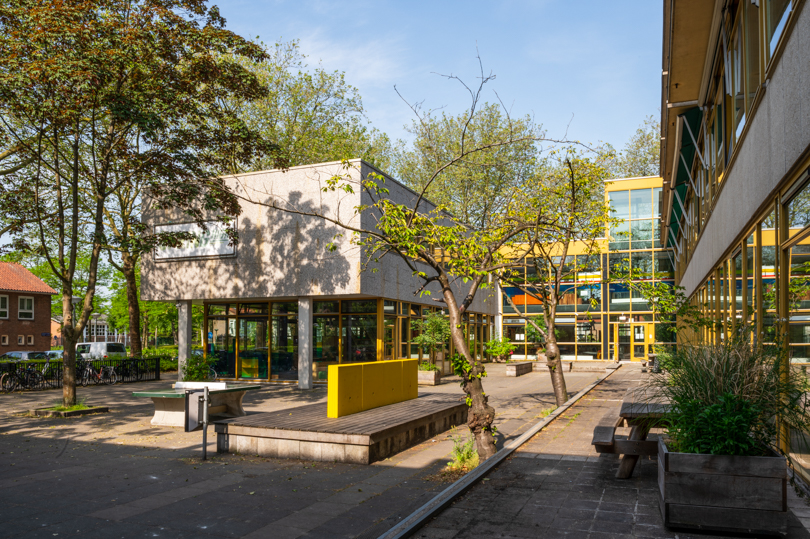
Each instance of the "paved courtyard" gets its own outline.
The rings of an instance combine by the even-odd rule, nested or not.
[[[619,406],[627,388],[642,376],[637,365],[626,365],[597,386],[516,451],[512,456],[415,534],[417,538],[545,538],[591,539],[662,538],[683,539],[716,537],[706,534],[673,533],[664,528],[658,504],[657,477],[657,459],[641,458],[631,479],[622,480],[614,478],[620,462],[617,455],[597,454],[590,443],[594,428],[608,407]],[[810,525],[810,507],[789,487],[789,505],[792,511],[789,538],[810,538],[802,524]]]
[[[214,430],[209,428],[209,461],[201,462],[201,434],[151,425],[152,401],[130,397],[132,392],[169,387],[172,375],[159,382],[79,388],[79,396],[89,404],[111,405],[112,413],[71,419],[17,417],[14,412],[53,404],[61,397],[61,389],[0,395],[0,528],[7,537],[272,537],[375,538],[447,486],[435,478],[453,446],[448,433],[371,466],[260,458],[246,455],[216,455]],[[523,432],[554,405],[549,375],[535,372],[518,378],[505,378],[503,365],[490,365],[485,387],[498,414],[499,444]],[[289,386],[268,385],[245,396],[247,413],[282,409],[326,400],[325,386],[305,393]],[[567,373],[566,377],[571,395],[594,381],[602,373]],[[420,393],[462,393],[454,381],[435,387],[420,387]],[[466,436],[466,428],[456,428],[456,434]]]

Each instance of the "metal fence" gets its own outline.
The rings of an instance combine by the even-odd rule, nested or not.
[[[114,368],[119,383],[127,383],[160,380],[160,370],[161,360],[170,360],[170,356],[154,356],[152,357],[118,358],[95,359],[85,361],[77,358],[76,371],[77,384],[79,383],[86,364],[91,362],[96,371],[100,372],[104,368]],[[62,386],[63,370],[63,360],[34,360],[32,361],[0,363],[0,375],[7,373],[16,377],[19,382],[15,389],[34,389],[57,388]]]

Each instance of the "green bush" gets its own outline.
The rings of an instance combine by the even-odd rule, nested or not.
[[[501,360],[507,359],[513,353],[517,346],[513,344],[505,337],[503,335],[502,337],[493,339],[484,344],[485,352]]]
[[[786,374],[790,368],[787,354],[776,346],[752,346],[746,338],[717,345],[681,345],[675,350],[659,355],[660,373],[652,373],[648,385],[648,400],[669,402],[670,410],[662,419],[676,451],[726,455],[762,455],[766,447],[774,449],[787,445],[788,440],[779,438],[789,430],[798,435],[810,429],[810,415],[805,396],[809,387],[806,377]],[[790,428],[781,430],[777,428],[777,418]]]
[[[210,367],[213,362],[200,355],[192,354],[186,361],[183,376],[184,381],[205,381],[209,380],[210,372]]]
[[[427,362],[419,362],[418,366],[418,370],[421,371],[440,371],[439,367],[434,364]]]
[[[707,406],[698,401],[689,401],[681,404],[673,414],[673,425],[669,432],[674,450],[679,452],[721,455],[763,455],[765,447],[756,438],[750,435],[762,412],[759,406],[732,394],[726,394],[719,397],[718,402]]]

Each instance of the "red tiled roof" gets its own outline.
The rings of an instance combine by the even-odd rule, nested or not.
[[[0,262],[0,290],[49,294],[57,294],[57,292],[21,265],[14,263],[4,262]]]

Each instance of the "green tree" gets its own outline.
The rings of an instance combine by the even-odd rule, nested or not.
[[[413,184],[421,186],[413,200],[406,203],[393,199],[385,183],[385,177],[375,172],[358,180],[350,162],[345,162],[346,172],[326,180],[324,192],[352,193],[361,188],[364,202],[349,212],[334,212],[328,209],[303,210],[297,205],[274,200],[268,203],[261,193],[255,197],[248,191],[237,195],[251,204],[264,205],[274,210],[321,219],[327,222],[352,235],[352,242],[364,252],[372,272],[383,256],[398,257],[422,284],[417,293],[427,295],[436,290],[449,318],[451,338],[458,356],[453,367],[458,366],[468,406],[467,425],[475,439],[479,456],[482,461],[496,453],[493,434],[495,413],[483,389],[483,379],[486,375],[484,363],[471,354],[464,330],[463,315],[468,312],[479,290],[493,287],[492,276],[512,263],[509,257],[525,234],[541,229],[559,217],[559,208],[553,208],[550,216],[546,205],[539,205],[533,216],[521,199],[526,191],[507,197],[474,227],[447,212],[442,206],[432,207],[425,198],[433,198],[433,187],[446,177],[468,169],[468,163],[482,155],[489,155],[491,160],[482,159],[479,164],[490,169],[496,168],[502,155],[497,149],[529,144],[535,149],[528,155],[517,152],[515,159],[530,159],[535,163],[540,162],[542,135],[536,131],[498,130],[500,136],[482,140],[472,140],[467,136],[487,110],[479,108],[483,87],[493,78],[482,74],[480,85],[470,91],[472,105],[457,123],[456,143],[443,146],[425,146],[426,162],[435,164],[422,168],[421,177]],[[421,122],[424,118],[417,107],[412,107]],[[521,169],[521,163],[514,163],[514,169]],[[509,124],[509,116],[504,113],[502,117]]]
[[[450,328],[448,320],[443,314],[436,312],[431,312],[422,319],[416,319],[411,321],[411,326],[416,336],[411,339],[413,343],[428,351],[431,359],[435,359],[434,352],[440,351],[444,349],[450,337]]]
[[[622,151],[614,160],[613,178],[656,176],[660,176],[660,141],[661,135],[660,122],[653,116],[648,116],[627,143]]]
[[[233,97],[226,102],[245,125],[278,144],[290,166],[295,166],[355,158],[361,158],[379,167],[387,167],[391,144],[385,135],[369,126],[358,90],[346,82],[342,71],[327,71],[320,65],[313,68],[306,63],[306,56],[301,53],[298,41],[277,43],[266,49],[267,60],[257,61],[247,57],[233,55],[232,59],[253,75],[268,90],[265,96],[256,100]],[[235,160],[232,167],[233,173],[275,168],[276,162],[272,157],[260,155],[246,165]],[[237,151],[238,147],[233,145],[232,150]]]
[[[600,245],[598,238],[604,237],[606,226],[613,222],[604,195],[604,182],[610,176],[609,167],[613,156],[611,152],[584,155],[574,147],[569,146],[555,151],[549,164],[523,186],[512,218],[527,223],[539,216],[544,220],[536,226],[522,230],[516,239],[522,240],[515,247],[516,255],[500,273],[500,283],[517,288],[524,294],[536,299],[542,307],[542,323],[528,316],[527,322],[542,338],[557,405],[561,407],[568,399],[557,340],[556,323],[557,308],[564,292],[561,286],[564,281],[574,281],[579,272],[595,273],[599,271]],[[507,293],[503,295],[516,312],[521,312]],[[577,244],[576,256],[572,249]]]
[[[543,134],[530,117],[512,118],[497,104],[485,103],[476,109],[471,121],[467,114],[451,115],[443,112],[439,117],[427,112],[414,121],[406,130],[415,137],[410,147],[403,147],[402,141],[394,155],[392,174],[416,192],[420,192],[429,184],[428,197],[474,230],[483,230],[492,226],[498,215],[502,215],[520,188],[537,169],[537,151],[534,141]],[[464,154],[465,158],[448,166],[455,156]],[[520,142],[507,145],[498,143],[511,138]],[[470,148],[481,149],[474,152],[466,152]],[[433,174],[440,169],[440,175]]]
[[[11,151],[18,163],[28,163],[4,178],[0,207],[7,211],[4,223],[15,233],[14,248],[43,257],[61,284],[65,353],[63,395],[64,406],[75,404],[75,345],[89,319],[99,281],[99,259],[108,240],[104,212],[111,195],[133,181],[142,182],[154,207],[174,208],[204,226],[204,218],[213,213],[225,220],[239,212],[239,205],[218,177],[224,171],[223,148],[235,144],[240,150],[229,159],[250,162],[257,153],[269,153],[277,149],[243,124],[221,103],[230,97],[259,98],[266,93],[254,76],[224,56],[232,53],[259,60],[266,56],[260,48],[225,29],[225,24],[216,7],[208,8],[203,0],[72,0],[56,3],[19,0],[0,4],[0,120],[3,126],[2,152]],[[85,247],[89,252],[88,274],[82,302],[74,316],[70,308],[72,296],[77,292],[77,259]],[[180,235],[163,239],[171,245],[186,239]]]

